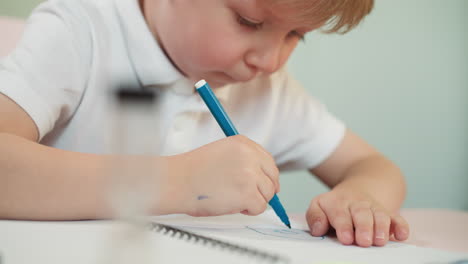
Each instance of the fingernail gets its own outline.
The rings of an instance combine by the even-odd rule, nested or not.
[[[361,234],[364,239],[368,242],[371,242],[372,240],[372,238],[370,232],[365,232],[367,231],[361,233]]]
[[[385,240],[385,233],[381,231],[377,231],[376,234],[376,239],[383,240]]]
[[[321,225],[320,221],[317,221],[313,224],[312,229],[312,234],[315,234],[320,231],[321,227]]]
[[[407,237],[408,235],[408,231],[405,229],[399,229],[398,232],[398,239],[401,239],[403,237]]]
[[[350,244],[353,240],[353,236],[351,232],[350,231],[346,231],[342,233],[342,235],[343,239],[350,242]]]

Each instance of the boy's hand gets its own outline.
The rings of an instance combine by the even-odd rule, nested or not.
[[[244,136],[239,135],[225,138],[180,155],[169,157],[169,170],[173,170],[175,179],[172,197],[178,201],[174,206],[180,212],[195,216],[211,216],[236,213],[242,213],[250,215],[256,215],[262,213],[267,207],[268,202],[279,189],[279,172],[271,155],[259,145]]]
[[[361,247],[378,246],[383,246],[388,242],[389,238],[400,241],[407,240],[409,233],[409,228],[407,223],[401,216],[390,214],[379,204],[370,197],[364,194],[341,189],[335,189],[313,199],[306,214],[306,218],[312,235],[319,236],[326,234],[329,228],[333,227],[336,231],[337,238],[342,244],[349,245],[354,242]]]

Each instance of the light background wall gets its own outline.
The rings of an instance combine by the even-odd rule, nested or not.
[[[0,2],[0,15],[7,16],[21,17],[26,18],[31,12],[33,8],[42,2],[44,1],[40,0],[3,0],[1,1]]]
[[[450,208],[468,210],[468,14],[468,0],[376,0],[376,7],[360,27],[346,35],[326,35],[314,33],[306,38],[306,43],[299,46],[289,62],[290,70],[312,94],[327,104],[330,110],[346,122],[348,126],[380,150],[401,167],[408,181],[408,195],[404,206],[414,208]],[[280,196],[288,211],[305,211],[311,198],[327,189],[307,172],[284,172],[281,178],[282,190]],[[26,17],[41,0],[1,0],[0,5],[0,15]]]

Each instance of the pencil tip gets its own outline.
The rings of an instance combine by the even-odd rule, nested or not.
[[[290,224],[286,224],[289,229],[291,229],[291,225]]]

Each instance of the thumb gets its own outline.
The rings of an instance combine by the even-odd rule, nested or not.
[[[329,223],[327,216],[321,208],[319,204],[318,200],[320,199],[316,198],[311,201],[311,203],[306,214],[306,219],[312,235],[315,236],[322,236],[326,234],[330,226]]]

